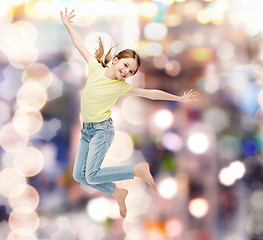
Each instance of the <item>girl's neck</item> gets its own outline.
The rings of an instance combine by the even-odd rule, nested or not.
[[[105,76],[110,79],[115,80],[117,79],[115,72],[114,74],[114,69],[112,65],[108,68],[106,68],[106,70],[104,72]]]

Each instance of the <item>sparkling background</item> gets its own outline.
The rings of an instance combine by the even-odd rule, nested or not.
[[[158,0],[154,1],[48,0],[3,0],[0,9],[0,224],[0,239],[19,240],[191,240],[246,240],[263,239],[263,161],[262,157],[263,143],[262,133],[263,105],[263,47],[262,43],[263,23],[262,17],[263,0]],[[142,65],[138,73],[127,81],[134,86],[152,89],[160,89],[180,96],[191,88],[200,92],[199,101],[194,103],[182,103],[167,101],[157,101],[131,96],[121,97],[111,112],[117,134],[102,166],[134,164],[145,161],[149,162],[157,185],[157,194],[138,179],[117,183],[130,191],[126,200],[128,214],[125,220],[120,217],[117,203],[109,196],[75,182],[72,178],[72,170],[81,129],[80,98],[88,73],[87,64],[74,47],[64,26],[61,22],[59,12],[66,6],[75,11],[74,27],[84,40],[89,51],[93,53],[100,35],[107,49],[114,45],[116,53],[125,48],[134,48],[142,58]]]

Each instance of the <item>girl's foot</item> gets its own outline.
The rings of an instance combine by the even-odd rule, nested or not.
[[[150,171],[150,167],[148,163],[144,162],[139,164],[134,167],[134,176],[139,177],[140,177],[154,189],[155,192],[156,190],[156,186],[153,178]]]
[[[127,210],[125,202],[126,197],[128,193],[129,192],[125,189],[116,187],[112,195],[116,200],[119,206],[120,210],[120,215],[124,218],[125,218],[127,214]]]

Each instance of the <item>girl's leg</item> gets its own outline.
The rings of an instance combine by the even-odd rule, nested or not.
[[[100,168],[106,154],[109,148],[114,136],[114,130],[110,129],[104,130],[98,129],[95,134],[92,138],[89,145],[89,151],[87,159],[86,172],[86,179],[89,184],[99,184],[122,180],[131,179],[134,177],[134,173],[133,166],[116,166],[110,167]]]
[[[81,137],[78,148],[74,164],[73,172],[73,176],[74,180],[83,184],[94,188],[98,190],[111,195],[113,192],[115,188],[115,184],[111,182],[102,184],[98,184],[94,185],[95,184],[89,184],[86,179],[86,168],[87,158],[89,150],[89,146],[90,138],[82,128],[81,133]]]

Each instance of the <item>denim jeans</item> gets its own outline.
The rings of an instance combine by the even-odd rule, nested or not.
[[[73,170],[73,177],[76,181],[94,188],[105,193],[112,195],[115,188],[115,184],[111,181],[117,181],[129,179],[132,179],[134,176],[133,166],[116,166],[101,168],[101,165],[108,150],[113,140],[115,133],[111,118],[101,122],[89,123],[87,124],[83,123],[83,127],[81,130],[81,137],[78,148]]]

